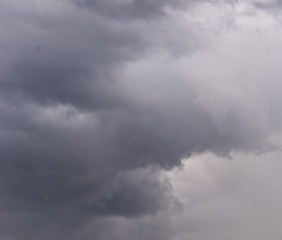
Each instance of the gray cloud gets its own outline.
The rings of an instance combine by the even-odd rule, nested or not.
[[[274,9],[281,8],[282,4],[282,1],[278,0],[274,0],[274,1],[265,2],[255,1],[255,6],[259,7],[257,8],[266,9],[272,9],[272,10]]]
[[[278,239],[281,235],[280,229],[281,213],[281,193],[279,189],[279,183],[281,179],[279,171],[280,165],[281,151],[276,151],[278,152],[265,154],[260,156],[251,154],[247,155],[243,154],[236,154],[233,161],[227,161],[208,154],[188,161],[186,167],[186,172],[178,173],[174,175],[174,183],[176,188],[181,196],[188,199],[186,209],[183,213],[172,217],[172,227],[175,228],[175,235],[172,239],[184,240],[188,238],[193,240],[204,239],[222,239],[226,238],[235,239],[247,239],[252,238],[263,239],[270,235],[274,239]]]
[[[165,15],[165,7],[169,7],[178,8],[183,7],[188,3],[182,0],[176,0],[172,1],[168,0],[158,0],[154,1],[140,0],[118,0],[114,1],[110,0],[105,1],[97,0],[73,0],[79,6],[86,7],[91,9],[100,14],[106,15],[108,17],[113,18],[111,17],[117,18],[124,19],[122,18],[129,19],[134,19],[155,18],[161,15]],[[187,2],[193,2],[192,0]]]
[[[246,114],[254,105],[245,105],[240,97],[221,96],[216,90],[212,90],[218,98],[212,106],[213,95],[207,96],[195,76],[183,75],[165,65],[158,69],[158,65],[142,70],[142,62],[145,58],[149,63],[155,55],[167,54],[174,56],[182,56],[199,50],[197,43],[203,41],[197,32],[204,29],[200,24],[179,21],[164,8],[182,9],[186,5],[181,1],[130,1],[121,3],[117,1],[60,1],[47,0],[33,4],[19,1],[12,3],[4,0],[0,5],[0,12],[3,23],[0,27],[3,36],[0,41],[1,50],[0,69],[0,191],[2,196],[0,201],[1,221],[0,233],[7,239],[77,239],[84,228],[93,221],[94,229],[91,234],[97,232],[96,239],[106,239],[108,229],[101,227],[101,222],[106,222],[119,217],[125,221],[130,218],[137,222],[142,239],[169,239],[169,233],[165,236],[161,232],[169,224],[160,220],[156,223],[161,230],[147,230],[147,235],[142,233],[142,227],[148,229],[148,223],[138,223],[148,215],[157,215],[159,211],[180,204],[173,196],[169,181],[162,179],[162,170],[168,170],[181,165],[181,158],[208,151],[224,156],[233,151],[256,151],[268,146],[268,132],[258,123],[254,124],[250,114]],[[258,116],[261,112],[255,109],[252,113]],[[219,106],[227,109],[223,115]],[[226,105],[219,105],[226,100]],[[128,71],[131,66],[134,72]]]

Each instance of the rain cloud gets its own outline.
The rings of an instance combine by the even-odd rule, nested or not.
[[[79,0],[7,1],[0,2],[1,33],[0,84],[0,189],[1,194],[0,207],[0,239],[82,239],[106,239],[106,222],[116,218],[139,220],[146,230],[151,223],[149,218],[172,208],[178,211],[182,209],[181,201],[174,196],[172,186],[162,172],[181,166],[183,159],[206,152],[211,152],[219,156],[229,157],[231,152],[256,152],[269,150],[274,146],[269,142],[270,129],[264,103],[257,102],[258,91],[254,93],[252,88],[234,84],[233,80],[223,80],[218,67],[213,75],[205,76],[205,70],[209,71],[210,62],[198,62],[197,57],[209,44],[208,32],[202,23],[186,17],[196,9],[216,6],[221,1],[119,0]],[[171,233],[164,235],[148,231],[147,239],[169,239]],[[161,219],[155,224],[164,232],[168,223]],[[82,230],[90,224],[95,229],[90,233]],[[181,61],[194,55],[195,61],[191,63]],[[193,69],[198,69],[201,75],[194,74]],[[130,239],[138,238],[128,235]]]

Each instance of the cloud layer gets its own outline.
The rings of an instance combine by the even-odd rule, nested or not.
[[[61,1],[45,0],[41,1],[1,1],[0,6],[1,29],[0,90],[0,189],[1,233],[4,239],[73,239],[84,238],[106,239],[107,230],[101,226],[117,218],[132,218],[149,233],[141,239],[169,239],[172,233],[160,234],[170,225],[157,214],[166,214],[167,209],[181,209],[181,202],[174,197],[171,185],[161,172],[181,165],[181,159],[209,151],[225,157],[236,151],[253,152],[269,150],[272,146],[269,139],[274,130],[280,128],[278,106],[272,104],[279,93],[275,92],[275,78],[267,85],[265,79],[259,80],[254,70],[240,71],[249,67],[240,65],[242,55],[232,52],[230,44],[241,44],[235,37],[243,38],[234,29],[241,24],[227,14],[235,7],[216,2],[152,1],[141,0],[129,1]],[[149,231],[148,225],[153,224],[152,215],[161,218],[155,223],[161,230]],[[209,13],[220,13],[215,17],[211,27],[207,27]],[[250,60],[251,66],[261,66],[259,60],[262,55],[258,55],[258,60]],[[212,37],[221,40],[222,46],[215,46]],[[128,239],[140,239],[128,230]],[[94,231],[89,234],[87,226],[93,224]],[[219,55],[219,59],[211,53],[212,47]],[[242,49],[248,45],[248,39],[245,44],[234,49]],[[263,46],[267,40],[263,40],[255,46]],[[260,75],[269,72],[259,70]],[[249,53],[257,50],[251,47]]]

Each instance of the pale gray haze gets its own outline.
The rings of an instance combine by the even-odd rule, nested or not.
[[[228,0],[0,0],[0,240],[267,240],[282,240],[282,161],[282,1]]]

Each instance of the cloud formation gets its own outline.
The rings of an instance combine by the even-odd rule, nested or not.
[[[1,29],[0,90],[0,185],[1,197],[0,204],[1,218],[0,231],[4,239],[77,239],[79,231],[92,222],[101,233],[96,239],[106,239],[104,229],[99,229],[102,222],[116,217],[142,219],[147,215],[157,215],[159,211],[170,207],[181,208],[180,203],[173,195],[169,181],[163,177],[162,170],[168,170],[181,165],[181,159],[209,151],[224,157],[235,151],[251,152],[261,151],[270,146],[268,139],[270,132],[264,106],[256,103],[257,91],[252,96],[252,88],[246,88],[242,92],[242,86],[234,84],[233,79],[225,81],[220,74],[232,78],[225,69],[217,68],[210,72],[209,53],[203,62],[201,47],[209,42],[205,28],[200,21],[188,19],[187,14],[195,15],[188,9],[215,8],[212,3],[202,1],[197,4],[193,1],[147,1],[143,0],[127,1],[61,1],[45,0],[32,2],[20,1],[2,1],[0,5]],[[153,230],[147,239],[165,239],[160,232],[155,236]],[[194,56],[193,61],[189,62],[189,55]],[[92,238],[87,233],[85,239]]]

